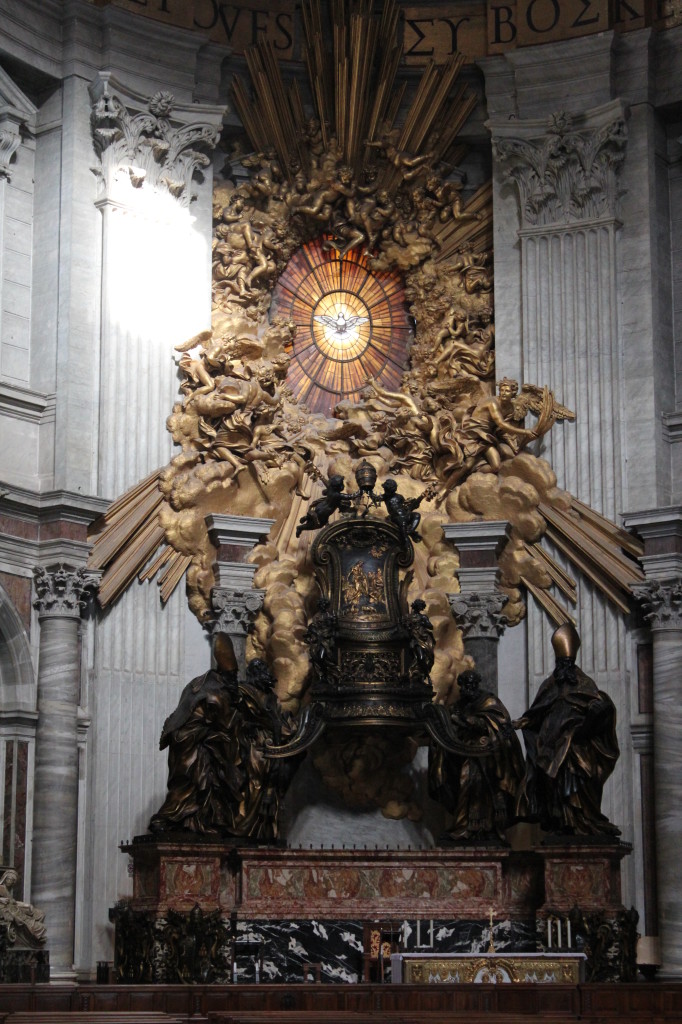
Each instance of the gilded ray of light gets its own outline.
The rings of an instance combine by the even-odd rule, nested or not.
[[[331,413],[338,402],[345,399],[357,402],[369,376],[385,387],[395,388],[407,366],[409,349],[413,335],[407,312],[402,281],[398,273],[371,271],[364,252],[352,250],[342,257],[325,247],[326,238],[320,238],[303,246],[292,258],[279,280],[273,295],[271,315],[293,320],[297,329],[287,381],[294,394],[315,412]]]

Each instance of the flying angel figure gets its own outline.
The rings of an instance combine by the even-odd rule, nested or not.
[[[368,322],[369,317],[361,316],[353,316],[347,317],[343,312],[339,311],[335,316],[325,315],[315,315],[314,320],[320,323],[337,335],[341,336],[364,323]]]

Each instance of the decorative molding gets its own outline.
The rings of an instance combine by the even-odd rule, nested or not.
[[[443,530],[444,536],[455,545],[461,555],[464,551],[477,553],[487,552],[495,559],[508,539],[511,531],[511,524],[505,520],[473,520],[467,522],[443,524]]]
[[[643,723],[633,723],[630,728],[633,746],[633,749],[640,754],[647,754],[653,752],[653,723],[650,721]]]
[[[682,411],[676,411],[671,413],[663,413],[661,417],[663,426],[663,438],[669,443],[674,444],[682,441]]]
[[[34,565],[41,563],[48,565],[63,563],[79,566],[86,563],[91,549],[90,544],[84,541],[77,541],[66,538],[56,538],[44,542],[34,539],[20,537],[5,533],[0,533],[0,571],[26,578],[32,578]]]
[[[226,545],[236,545],[246,548],[249,552],[258,543],[266,539],[275,521],[274,519],[214,513],[206,516],[205,521],[212,542],[218,547]]]
[[[564,226],[615,218],[621,193],[617,181],[618,172],[624,160],[627,132],[624,111],[619,100],[580,116],[573,116],[564,112],[555,113],[544,126],[538,121],[517,122],[498,126],[492,124],[494,152],[502,172],[517,187],[520,201],[522,229],[544,226]]]
[[[640,558],[647,580],[675,581],[682,577],[682,506],[668,506],[623,514],[621,518],[626,529],[633,530],[645,541],[645,552]]]
[[[462,631],[464,640],[479,639],[487,639],[498,640],[505,630],[507,623],[506,617],[500,613],[508,597],[500,593],[479,594],[473,593],[447,595],[451,610],[457,624]]]
[[[36,566],[33,571],[35,588],[37,596],[33,603],[41,619],[46,617],[79,618],[88,601],[90,595],[100,579],[83,568],[74,569],[63,564],[49,570],[41,566]]]
[[[224,632],[233,636],[247,636],[254,617],[261,609],[265,594],[264,590],[255,589],[247,590],[238,590],[221,587],[214,587],[212,591],[212,603],[215,616],[210,628],[212,633]]]
[[[179,111],[171,117],[177,105],[172,94],[161,91],[143,101],[145,109],[139,109],[140,97],[132,97],[106,72],[100,72],[90,88],[92,103],[91,122],[95,148],[100,159],[100,166],[93,168],[100,184],[100,199],[110,199],[117,183],[124,179],[135,189],[144,187],[167,192],[186,208],[197,196],[192,190],[192,182],[197,171],[211,164],[210,153],[218,143],[220,123],[215,115],[217,109],[198,106],[196,110],[213,114],[213,121],[187,121]]]
[[[88,525],[107,510],[110,504],[108,499],[92,495],[86,495],[64,489],[38,492],[9,483],[0,481],[2,492],[2,508],[3,512],[24,520],[42,524],[58,520]]]
[[[643,611],[643,617],[653,631],[672,630],[682,630],[682,578],[678,580],[665,583],[659,580],[654,580],[634,585],[632,589],[634,595],[641,604]]]
[[[56,395],[38,392],[31,389],[3,381],[0,385],[0,415],[5,415],[17,420],[39,424],[55,419],[56,401]]]

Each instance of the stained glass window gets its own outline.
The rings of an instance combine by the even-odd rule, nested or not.
[[[291,259],[274,290],[270,317],[278,316],[293,320],[297,327],[287,382],[296,396],[314,412],[330,414],[341,399],[358,400],[368,378],[372,377],[389,390],[398,390],[402,376],[407,367],[408,353],[413,334],[407,311],[402,281],[398,273],[371,271],[365,254],[358,249],[341,256],[333,249],[325,250],[324,237],[304,245]]]

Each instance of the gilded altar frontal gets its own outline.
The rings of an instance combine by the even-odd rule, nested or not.
[[[468,1009],[477,1013],[484,989],[571,992],[571,1013],[601,1013],[589,992],[618,984],[618,1015],[630,1013],[629,993],[658,975],[664,1003],[682,982],[682,905],[676,860],[682,829],[676,782],[682,755],[680,502],[682,246],[682,12],[673,0],[434,0],[433,4],[366,0],[72,0],[66,5],[0,0],[0,761],[0,986],[48,993],[15,1008],[50,1014],[53,982],[74,988],[70,1008],[100,1012],[94,983],[131,994],[130,1013],[140,990],[199,986],[191,1011],[209,1017],[212,987],[243,991],[306,984],[312,1011],[319,985],[402,985],[412,1013],[425,1009],[411,990],[472,988]]]

